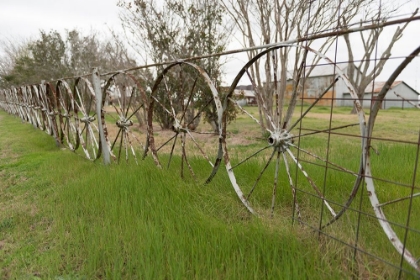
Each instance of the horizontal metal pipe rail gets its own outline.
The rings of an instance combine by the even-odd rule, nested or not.
[[[288,41],[152,64],[100,74],[97,68],[85,75],[62,78],[55,81],[43,81],[39,84],[18,86],[0,90],[0,108],[53,136],[58,146],[63,146],[94,161],[102,157],[105,164],[122,161],[139,163],[141,159],[152,158],[157,167],[175,170],[183,178],[199,178],[209,184],[224,162],[229,180],[240,200],[250,212],[260,217],[273,216],[278,206],[278,188],[284,184],[290,189],[292,202],[292,220],[327,236],[332,236],[328,228],[346,215],[355,216],[352,226],[357,234],[365,227],[361,221],[375,217],[400,256],[398,265],[359,246],[359,238],[347,242],[338,236],[330,237],[355,249],[354,254],[371,255],[402,272],[418,276],[420,253],[420,226],[414,221],[420,212],[419,206],[420,188],[416,177],[420,146],[420,139],[405,139],[374,136],[373,128],[385,97],[385,92],[406,66],[419,55],[420,47],[407,55],[386,83],[387,87],[374,99],[360,100],[356,90],[339,64],[320,53],[299,43],[316,39],[332,37],[419,20],[419,16],[314,34]],[[248,73],[248,69],[271,54],[283,48],[300,48],[317,56],[327,65],[333,66],[335,78],[315,96],[304,96],[309,77],[302,76],[291,93],[279,92],[275,77],[272,109],[266,106],[270,103]],[[409,173],[413,178],[409,182],[380,173],[371,168],[375,161],[373,152],[375,144],[408,146],[414,155],[413,169]],[[257,50],[261,50],[242,67],[228,89],[217,87],[211,76],[193,61]],[[235,92],[237,86],[244,77],[250,78],[258,106],[254,108],[241,105]],[[334,124],[336,102],[351,100],[357,113],[346,123]],[[357,143],[352,145],[354,160],[343,163],[335,141]],[[310,120],[319,104],[329,108],[328,118],[318,127],[312,127]],[[248,119],[243,128],[230,128],[231,114],[235,109]],[[153,81],[148,81],[134,71],[154,67],[163,67]],[[418,101],[395,94],[388,101],[399,101],[419,109]],[[363,186],[373,208],[369,211],[353,203],[357,199],[364,201]],[[350,98],[337,97],[333,93],[339,82],[349,91]],[[389,206],[393,206],[408,214],[395,218]],[[391,188],[398,189],[391,197],[384,198],[381,194]],[[369,116],[365,115],[362,101],[370,103]],[[331,179],[335,176],[347,178],[338,185]],[[343,195],[332,194],[338,188]],[[403,259],[410,265],[410,269],[403,265]],[[320,141],[315,148],[311,142]]]

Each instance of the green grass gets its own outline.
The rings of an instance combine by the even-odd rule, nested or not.
[[[169,170],[157,168],[149,158],[137,166],[133,163],[105,166],[99,161],[91,162],[83,158],[81,153],[77,154],[56,146],[53,138],[16,118],[0,112],[0,264],[0,279],[350,279],[354,278],[377,279],[396,278],[398,271],[375,259],[359,253],[354,260],[353,250],[324,236],[319,236],[307,228],[291,222],[292,196],[286,187],[279,195],[278,215],[273,219],[257,218],[249,214],[236,197],[223,166],[210,185],[203,185],[190,179],[180,180],[176,166]],[[359,247],[386,258],[395,258],[396,254],[374,218],[362,216],[363,220],[360,230]],[[374,159],[377,172],[389,172],[391,168],[387,161],[397,156],[398,174],[405,171],[404,163],[412,161],[412,148],[391,147],[381,143],[378,147],[383,156]],[[347,242],[355,242],[357,229],[354,222],[358,217],[356,212],[351,211],[325,231]],[[332,139],[336,148],[331,155],[334,161],[352,169],[357,168],[358,160],[354,161],[355,150],[360,144],[349,145],[352,140]],[[243,176],[255,176],[262,167],[259,161],[244,164]],[[241,116],[232,124],[232,134],[240,136],[249,121]],[[325,146],[325,137],[311,137],[302,144],[322,150]],[[309,199],[302,201],[303,212],[310,216],[321,207]],[[349,177],[331,173],[327,179],[339,186],[348,185]],[[323,181],[323,174],[318,167],[308,165],[307,170],[316,181]],[[337,198],[343,193],[342,189],[327,189],[331,197]],[[192,158],[197,169],[207,174],[207,163],[201,164]],[[234,147],[241,153],[259,143]],[[329,109],[315,107],[315,113],[329,114]],[[316,119],[309,118],[310,126],[321,125]],[[362,209],[370,209],[366,198],[361,205]],[[348,114],[348,110],[338,108],[336,114]],[[360,192],[353,206],[357,209],[361,194]],[[261,196],[267,195],[269,205],[271,194],[262,192]],[[384,133],[393,127],[384,128],[377,131]],[[403,111],[411,116],[416,111]],[[415,248],[417,240],[410,240]],[[395,179],[402,180],[407,174]],[[272,182],[272,177],[263,179]]]
[[[261,279],[324,278],[339,279],[349,277],[346,271],[338,269],[347,259],[326,258],[324,248],[309,234],[288,224],[274,228],[249,215],[237,200],[225,178],[221,176],[211,185],[204,186],[186,182],[164,170],[157,169],[153,164],[104,166],[99,162],[92,163],[75,154],[57,147],[52,137],[15,118],[0,112],[0,128],[2,132],[0,138],[1,155],[0,170],[0,279]]]
[[[371,157],[375,188],[380,202],[387,202],[410,195],[416,161],[418,130],[418,123],[411,120],[418,119],[418,110],[384,110],[379,113],[375,126],[373,136],[379,138],[372,141]],[[356,179],[352,174],[336,169],[331,165],[326,170],[324,162],[301,152],[299,158],[304,169],[309,175],[311,183],[304,177],[302,172],[296,170],[296,166],[289,157],[288,160],[294,184],[297,190],[297,200],[304,222],[317,229],[319,224],[325,224],[331,219],[331,215],[314,189],[312,183],[319,188],[336,213],[349,198]],[[353,244],[358,243],[360,248],[368,253],[382,258],[398,267],[401,256],[394,249],[375,218],[363,182],[350,207],[335,225],[326,228],[324,232],[345,243]],[[350,171],[357,173],[362,155],[360,132],[357,116],[350,114],[351,108],[337,107],[332,110],[331,127],[347,127],[334,130],[332,134],[324,133],[313,134],[295,139],[295,144],[312,153]],[[274,149],[267,149],[240,166],[234,169],[236,180],[245,194],[253,193],[249,199],[253,207],[259,212],[269,216],[272,202],[275,168],[275,156],[263,175],[259,177]],[[266,135],[262,138],[259,126],[242,113],[228,128],[228,149],[233,166],[268,144]],[[403,242],[407,217],[410,217],[410,230],[407,236],[407,248],[415,256],[419,256],[420,202],[417,196],[413,201],[411,213],[408,213],[410,199],[382,207],[386,216],[399,237]],[[284,160],[280,159],[279,176],[275,201],[274,215],[291,217],[296,214],[293,208],[293,199],[284,165]],[[298,135],[301,128],[303,134],[319,130],[326,130],[330,125],[330,107],[315,106],[291,134]],[[258,116],[257,107],[246,107],[254,117]],[[417,194],[420,180],[418,168],[415,184]],[[404,262],[403,267],[410,271],[414,271]],[[242,130],[238,135],[229,131]],[[396,142],[398,141],[409,141],[412,143]],[[258,185],[253,185],[258,179]],[[293,149],[296,156],[297,151]]]

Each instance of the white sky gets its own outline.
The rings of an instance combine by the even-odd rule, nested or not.
[[[118,14],[120,9],[117,5],[118,0],[0,0],[0,40],[5,39],[18,40],[39,37],[39,30],[49,31],[53,29],[63,32],[66,29],[77,29],[87,33],[92,29],[99,31],[107,31],[108,27],[118,31],[122,30]],[[420,21],[410,24],[402,39],[397,43],[392,52],[392,56],[404,56],[408,54],[416,47],[420,45]],[[419,62],[410,64],[410,68],[406,69],[400,78],[414,88],[420,91],[420,58],[418,58]],[[230,82],[247,60],[244,54],[231,58],[225,69],[227,82]],[[395,67],[397,61],[389,64],[379,79],[385,80]],[[415,0],[413,5],[405,12],[410,12],[414,11],[415,6],[420,6],[420,0]],[[338,46],[339,56],[347,57],[343,56],[344,44]],[[238,44],[232,44],[228,49],[240,48]],[[333,59],[334,52],[330,51],[327,55]],[[380,51],[386,43],[378,45]]]
[[[41,29],[47,31],[54,29],[60,31],[76,28],[87,32],[92,29],[99,30],[106,30],[108,26],[115,29],[121,28],[120,22],[118,16],[119,9],[117,6],[117,0],[0,0],[0,36],[10,38],[26,38],[38,35]]]

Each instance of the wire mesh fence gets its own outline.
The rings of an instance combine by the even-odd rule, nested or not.
[[[158,167],[172,170],[181,177],[208,183],[220,172],[227,172],[230,184],[246,208],[259,217],[275,220],[279,216],[287,216],[297,226],[313,231],[314,235],[340,243],[348,250],[356,271],[358,260],[372,259],[383,264],[393,275],[418,277],[420,272],[420,185],[418,168],[420,145],[418,93],[400,78],[408,65],[418,63],[419,46],[402,57],[389,57],[385,60],[399,60],[386,81],[371,80],[362,95],[359,85],[351,78],[359,69],[349,67],[349,60],[337,60],[338,43],[333,57],[329,57],[307,44],[312,40],[324,38],[339,42],[345,34],[368,31],[397,25],[420,18],[412,17],[372,25],[325,32],[290,41],[169,62],[126,69],[99,75],[97,69],[85,76],[64,78],[32,85],[25,85],[0,90],[0,105],[3,110],[18,117],[54,137],[57,144],[94,161],[102,158],[106,164],[140,164],[150,158]],[[223,87],[199,63],[207,58],[248,52],[258,50],[238,71],[231,84]],[[302,55],[292,76],[285,75],[288,65],[280,64],[285,55],[293,56],[296,50]],[[253,72],[268,66],[273,69],[273,77],[265,76],[263,84],[256,81]],[[377,63],[384,59],[380,57],[372,60],[371,68],[380,67]],[[155,74],[154,78],[147,77],[143,69],[151,69]]]

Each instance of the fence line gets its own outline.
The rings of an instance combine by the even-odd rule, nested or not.
[[[138,163],[151,157],[157,166],[175,171],[187,180],[193,177],[209,184],[224,164],[231,184],[244,206],[252,213],[261,217],[274,217],[283,213],[285,207],[289,207],[294,223],[304,226],[353,249],[354,260],[360,254],[371,257],[402,274],[419,276],[420,244],[420,191],[417,165],[420,152],[419,130],[403,120],[410,135],[397,135],[392,131],[376,133],[375,124],[385,102],[399,101],[413,108],[409,113],[418,116],[418,99],[397,93],[387,100],[387,93],[403,69],[419,55],[420,47],[407,55],[378,93],[361,100],[354,86],[338,63],[315,50],[295,43],[384,27],[420,19],[412,17],[378,24],[312,35],[290,41],[148,65],[101,74],[95,69],[90,73],[82,76],[63,78],[55,81],[0,90],[0,107],[54,137],[57,143],[94,161],[102,157],[105,164],[124,161]],[[302,76],[299,84],[292,84],[293,90],[279,92],[277,82],[273,78],[273,100],[269,100],[251,78],[252,88],[258,107],[242,105],[237,88],[240,82],[250,77],[248,70],[283,48],[300,48],[318,58],[333,69],[331,79],[316,90],[315,96],[309,93],[314,78]],[[221,88],[214,83],[213,78],[194,61],[251,50],[262,50],[241,68],[229,88]],[[396,251],[385,253],[374,246],[366,247],[368,236],[372,233],[374,217]],[[152,83],[135,71],[156,66],[164,66]],[[336,111],[347,100],[355,109],[355,114],[345,114]],[[289,194],[278,194],[281,186],[291,189]],[[338,96],[339,87],[344,88],[349,97]],[[231,122],[235,114],[240,114],[235,122]],[[377,153],[378,149],[384,151],[383,156]],[[371,207],[365,206],[368,199]]]

